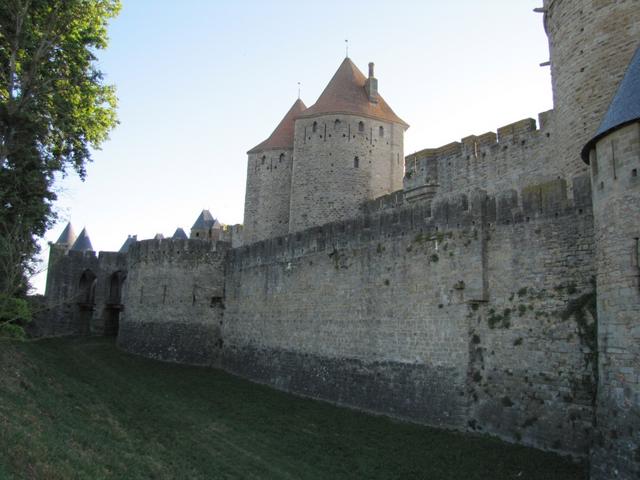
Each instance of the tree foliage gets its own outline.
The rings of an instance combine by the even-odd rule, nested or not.
[[[0,5],[0,243],[13,244],[10,255],[6,250],[0,251],[0,294],[17,295],[26,291],[25,275],[37,250],[36,238],[42,236],[55,219],[51,204],[56,198],[53,188],[54,175],[74,170],[84,179],[92,149],[98,149],[117,122],[115,111],[116,99],[114,87],[104,83],[103,76],[96,63],[96,51],[107,47],[107,24],[120,10],[120,0],[1,0]],[[22,274],[17,284],[8,273],[15,271],[16,265]]]

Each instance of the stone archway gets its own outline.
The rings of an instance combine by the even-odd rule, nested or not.
[[[120,313],[123,308],[122,299],[123,285],[127,275],[121,271],[115,271],[109,278],[109,292],[104,313],[104,336],[118,336],[119,324]]]

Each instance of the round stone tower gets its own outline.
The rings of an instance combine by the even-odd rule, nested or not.
[[[402,189],[403,167],[403,135],[408,125],[397,116],[379,94],[372,64],[369,64],[369,77],[365,77],[349,58],[345,59],[315,104],[302,113],[295,122],[293,172],[292,170],[289,232],[295,232],[314,226],[355,217],[362,202]]]
[[[269,238],[289,234],[289,217],[292,163],[293,163],[294,121],[306,108],[303,102],[297,99],[268,139],[256,146],[248,152],[247,178],[244,219],[244,243],[251,243]]]
[[[640,175],[640,47],[636,52],[595,136],[583,150],[583,158],[591,167],[597,282],[598,348],[599,377],[597,399],[597,436],[592,449],[592,480],[603,480],[640,478]]]
[[[567,179],[587,171],[579,155],[582,146],[593,136],[608,106],[640,39],[640,2],[636,0],[544,0],[544,22],[549,41],[554,107],[556,118],[556,140],[558,160],[561,164],[561,170]]]

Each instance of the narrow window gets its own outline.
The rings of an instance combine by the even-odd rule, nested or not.
[[[616,146],[615,147],[615,143],[612,139],[611,144],[611,164],[613,173],[613,177],[615,181],[617,179],[616,162],[615,150]]]
[[[284,161],[285,155],[284,153],[281,153],[279,157],[279,162],[280,162]]]
[[[339,119],[335,119],[334,124],[334,129],[336,129],[336,130],[340,127],[341,121]]]
[[[637,169],[632,169],[631,174],[632,177],[637,177]]]
[[[192,293],[192,305],[195,305],[196,303],[196,289],[194,286]]]
[[[381,126],[379,128],[379,136],[382,137],[384,136],[384,128],[385,127]]]
[[[162,304],[165,304],[166,299],[167,287],[166,285],[164,286],[163,287]]]
[[[261,164],[264,165],[266,158],[266,157],[264,154],[261,158]]]
[[[143,300],[144,287],[141,287],[140,290],[140,304],[142,304]]]
[[[354,168],[359,168],[359,157],[357,156],[355,157],[354,158]]]
[[[317,129],[317,122],[314,121],[312,125],[312,132],[315,133],[316,133]]]
[[[358,131],[360,132],[364,132],[364,122],[360,121],[358,125]]]

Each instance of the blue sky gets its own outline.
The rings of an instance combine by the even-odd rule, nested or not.
[[[548,47],[541,15],[532,11],[542,0],[459,0],[448,2],[427,0],[298,2],[288,1],[123,0],[122,13],[110,24],[110,48],[100,53],[100,64],[107,82],[117,85],[120,123],[89,166],[85,183],[72,174],[58,182],[59,201],[55,204],[61,220],[44,238],[53,242],[70,219],[77,233],[86,226],[96,250],[117,250],[129,233],[145,239],[159,232],[170,236],[178,225],[188,230],[204,207],[225,224],[242,223],[246,175],[246,151],[267,137],[296,98],[298,81],[302,83],[302,98],[308,106],[313,104],[345,56],[345,39],[349,38],[349,56],[365,74],[369,60],[375,62],[380,91],[395,112],[411,125],[405,137],[405,154],[458,140],[467,135],[482,133],[552,108],[549,68],[538,65],[548,60]],[[33,284],[41,291],[43,284],[42,274]]]

